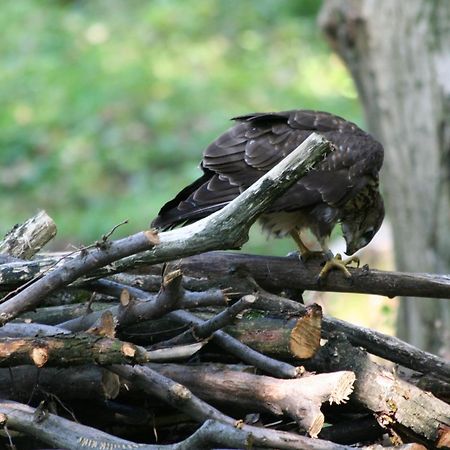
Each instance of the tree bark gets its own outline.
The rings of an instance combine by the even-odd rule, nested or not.
[[[340,55],[351,71],[364,106],[368,126],[385,147],[385,166],[382,172],[389,217],[393,225],[396,264],[400,271],[450,273],[450,9],[446,0],[411,0],[406,2],[387,0],[326,0],[319,20],[332,46]],[[450,322],[450,308],[445,300],[424,303],[413,298],[405,298],[401,300],[397,323],[399,336],[419,347],[446,356],[450,355],[450,341],[448,333]]]
[[[327,343],[306,366],[308,370],[333,371],[354,371],[356,378],[351,398],[372,411],[380,424],[388,429],[401,430],[404,426],[417,435],[426,439],[436,446],[450,438],[450,406],[432,395],[402,380],[393,372],[370,360],[369,356],[361,349],[351,346],[343,335],[338,335],[329,339]]]
[[[346,402],[353,389],[355,378],[354,373],[347,371],[343,371],[324,374],[313,375],[291,380],[284,380],[232,370],[209,370],[207,365],[195,366],[168,364],[150,366],[159,373],[186,386],[196,395],[209,402],[232,405],[247,408],[251,411],[267,411],[279,416],[285,414],[294,419],[303,430],[307,431],[310,436],[316,437],[324,425],[324,416],[320,410],[323,402],[336,403]]]

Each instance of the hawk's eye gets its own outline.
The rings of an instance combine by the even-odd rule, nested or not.
[[[362,238],[365,242],[369,242],[372,238],[374,234],[373,231],[373,229],[367,231],[363,234]]]

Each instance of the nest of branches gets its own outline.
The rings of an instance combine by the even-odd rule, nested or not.
[[[167,232],[145,231],[114,242],[109,234],[92,245],[68,254],[37,253],[57,233],[53,221],[43,212],[11,231],[0,244],[0,401],[1,441],[10,448],[40,448],[44,445],[72,449],[96,448],[189,449],[226,448],[326,449],[367,448],[444,448],[450,444],[450,363],[394,338],[323,315],[319,305],[304,306],[300,300],[305,289],[450,298],[450,281],[446,276],[384,272],[366,268],[352,269],[352,280],[332,272],[325,281],[318,283],[319,262],[313,260],[304,265],[296,258],[275,258],[216,251],[240,247],[247,238],[248,229],[263,209],[327,152],[327,143],[315,135],[223,210],[190,226]],[[375,363],[371,355],[380,357]]]

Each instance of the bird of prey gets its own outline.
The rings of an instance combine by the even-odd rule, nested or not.
[[[369,243],[380,227],[384,217],[384,205],[379,190],[379,173],[383,160],[383,148],[381,144],[353,123],[330,113],[308,110],[292,110],[280,112],[255,113],[232,118],[237,123],[207,147],[200,165],[203,175],[181,191],[170,201],[164,205],[151,225],[161,230],[170,229],[181,224],[191,223],[220,209],[229,203],[304,141],[311,133],[316,132],[322,135],[333,144],[333,150],[318,164],[274,202],[260,217],[263,229],[276,236],[292,235],[304,259],[312,253],[303,242],[300,236],[302,230],[309,229],[317,239],[323,252],[330,258],[319,276],[323,277],[330,269],[336,267],[342,270],[346,276],[351,276],[346,267],[355,257],[343,261],[339,254],[334,259],[326,244],[335,224],[340,223],[347,247],[346,254],[351,255]]]

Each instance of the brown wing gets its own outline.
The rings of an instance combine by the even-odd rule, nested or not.
[[[171,201],[164,206],[152,225],[161,228],[169,228],[180,223],[195,221],[221,208],[233,199],[304,141],[313,132],[318,132],[334,143],[336,149],[313,171],[299,181],[271,206],[268,211],[295,210],[325,202],[337,206],[345,202],[371,178],[377,177],[383,158],[383,150],[380,144],[354,124],[329,113],[304,110],[295,110],[277,113],[256,113],[234,118],[238,123],[209,145],[205,151],[201,165],[204,175],[182,191]]]

